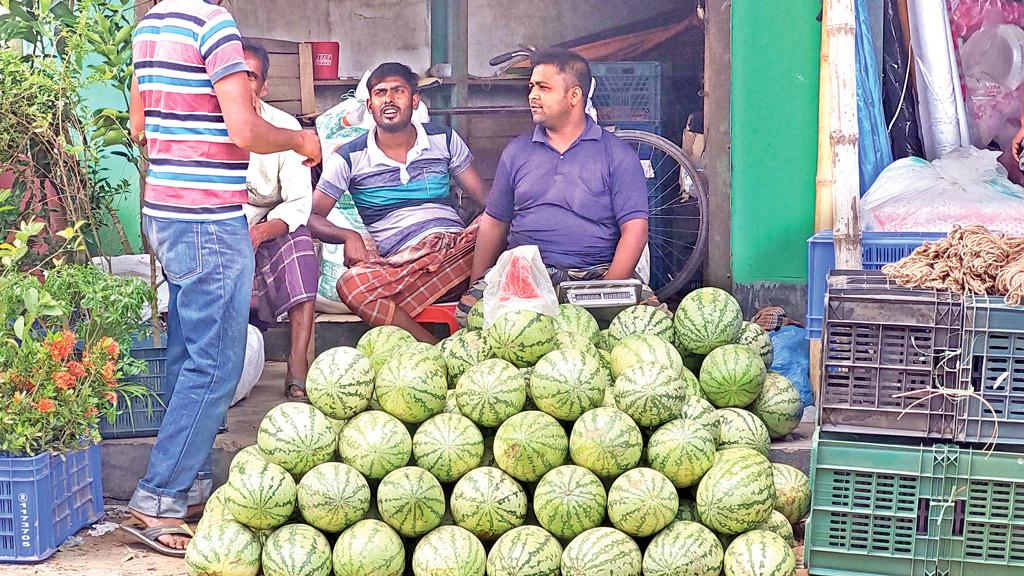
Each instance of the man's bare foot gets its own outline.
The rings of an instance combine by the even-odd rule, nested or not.
[[[183,525],[185,520],[178,518],[156,517],[145,515],[137,511],[129,509],[131,515],[137,520],[142,523],[148,528],[168,526],[166,527],[174,527]],[[180,535],[164,535],[158,537],[157,541],[170,548],[178,550],[185,550],[191,538]]]

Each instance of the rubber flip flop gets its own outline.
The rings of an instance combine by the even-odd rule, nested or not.
[[[131,536],[140,543],[144,544],[155,551],[164,555],[181,558],[185,557],[185,549],[180,549],[170,548],[157,540],[160,536],[171,535],[194,537],[194,533],[187,525],[173,526],[159,526],[146,529],[140,529],[130,526],[121,524],[121,529]]]

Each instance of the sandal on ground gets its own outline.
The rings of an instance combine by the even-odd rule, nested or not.
[[[183,524],[179,526],[158,526],[142,529],[122,524],[121,529],[131,536],[137,541],[147,546],[158,553],[169,556],[183,558],[186,551],[183,549],[177,549],[169,547],[158,541],[158,538],[162,536],[183,536],[194,537],[194,533],[187,525]]]
[[[285,382],[285,393],[289,400],[301,402],[309,400],[306,392],[306,385],[305,381],[293,378],[287,378]],[[297,391],[302,393],[301,397],[295,394]]]

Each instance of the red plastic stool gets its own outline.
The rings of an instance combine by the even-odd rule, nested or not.
[[[455,314],[457,303],[443,303],[441,304],[433,304],[424,309],[420,314],[415,317],[415,321],[420,324],[445,324],[449,327],[450,335],[459,330],[459,325]]]

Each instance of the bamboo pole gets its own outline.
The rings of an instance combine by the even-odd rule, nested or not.
[[[833,150],[831,140],[831,120],[832,106],[829,61],[828,14],[828,3],[823,6],[819,80],[818,156],[816,182],[816,203],[814,232],[832,229],[833,217],[832,196],[834,184],[832,165]]]
[[[855,62],[855,21],[854,0],[826,0],[825,20],[829,47],[828,65],[831,89],[831,121],[830,140],[833,148],[832,167],[834,181],[833,192],[833,226],[836,257],[836,269],[862,269],[860,243],[858,138]]]

